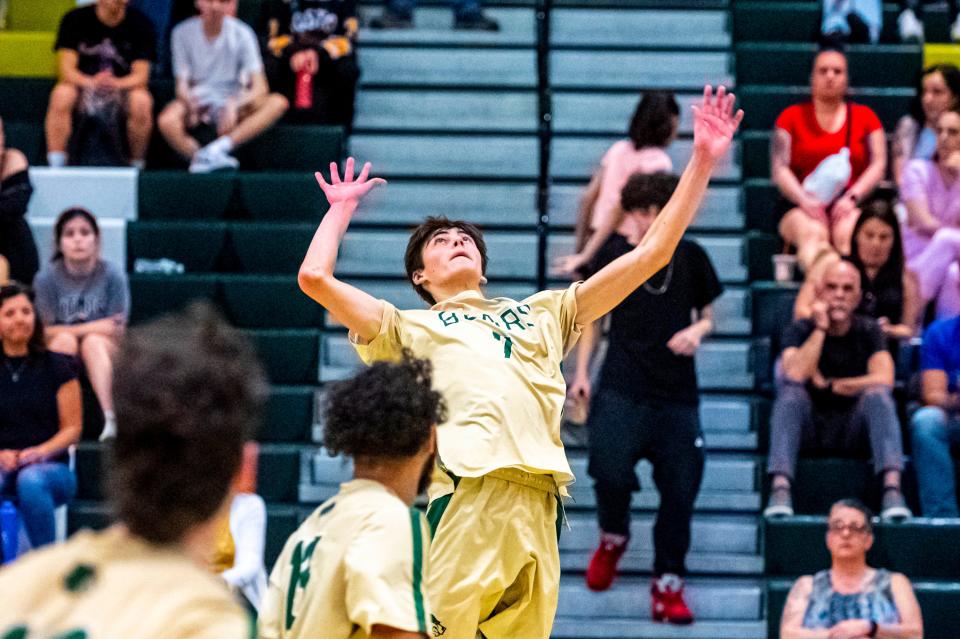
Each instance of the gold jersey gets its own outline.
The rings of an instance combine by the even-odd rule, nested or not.
[[[264,639],[293,639],[322,637],[326,639],[363,639],[371,634],[373,626],[382,625],[410,632],[428,633],[431,611],[425,596],[429,534],[425,518],[418,510],[409,507],[379,482],[356,478],[342,485],[338,494],[317,508],[288,540],[271,574],[268,591],[262,602],[258,624],[260,637]]]
[[[76,639],[165,639],[172,637],[187,639],[246,639],[251,635],[252,621],[232,596],[225,583],[196,564],[176,548],[156,546],[132,535],[121,527],[113,527],[102,532],[81,531],[61,545],[37,550],[26,555],[0,572],[0,638],[15,637],[27,639],[50,639],[57,637]]]
[[[565,290],[542,291],[519,302],[506,298],[487,299],[475,291],[463,292],[427,310],[398,310],[386,300],[379,334],[367,344],[351,339],[364,363],[397,358],[405,347],[417,357],[432,361],[434,386],[447,401],[449,417],[438,429],[439,458],[445,469],[460,477],[478,477],[500,468],[516,468],[535,474],[552,475],[560,487],[572,482],[574,478],[566,458],[559,431],[566,390],[560,363],[579,337],[580,328],[576,323],[576,283]]]

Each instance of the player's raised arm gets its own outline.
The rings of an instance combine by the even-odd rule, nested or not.
[[[330,184],[319,171],[315,176],[330,205],[312,240],[298,274],[298,283],[305,293],[320,304],[337,320],[362,339],[371,340],[379,333],[383,310],[382,302],[361,290],[337,279],[334,272],[339,247],[360,199],[376,185],[386,183],[382,178],[368,178],[371,164],[367,162],[354,180],[354,160],[351,156],[346,163],[342,182],[335,162],[330,165]]]
[[[638,246],[630,252],[613,261],[582,284],[577,290],[577,323],[582,325],[594,321],[610,311],[651,276],[667,265],[685,231],[694,218],[703,198],[716,162],[726,154],[743,115],[742,111],[734,112],[735,96],[721,86],[714,95],[709,85],[704,88],[703,99],[699,106],[694,106],[694,148],[692,157],[681,177],[676,190]]]

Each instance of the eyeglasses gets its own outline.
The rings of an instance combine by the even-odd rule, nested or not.
[[[841,521],[828,522],[828,530],[833,533],[840,534],[847,532],[852,534],[861,535],[869,532],[870,530],[869,526],[865,524],[846,523]]]

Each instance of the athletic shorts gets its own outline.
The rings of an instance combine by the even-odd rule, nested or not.
[[[476,478],[451,477],[437,470],[431,490],[427,516],[433,532],[427,587],[434,616],[431,636],[449,639],[549,639],[557,606],[560,576],[558,541],[562,509],[553,477],[507,468]]]

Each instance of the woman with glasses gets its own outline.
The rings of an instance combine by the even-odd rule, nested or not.
[[[866,637],[921,639],[923,635],[921,612],[910,582],[904,575],[870,567],[865,559],[873,543],[872,512],[856,499],[843,499],[833,505],[828,516],[826,544],[831,556],[831,568],[798,579],[791,590],[784,608],[780,629],[780,639],[859,639]]]

